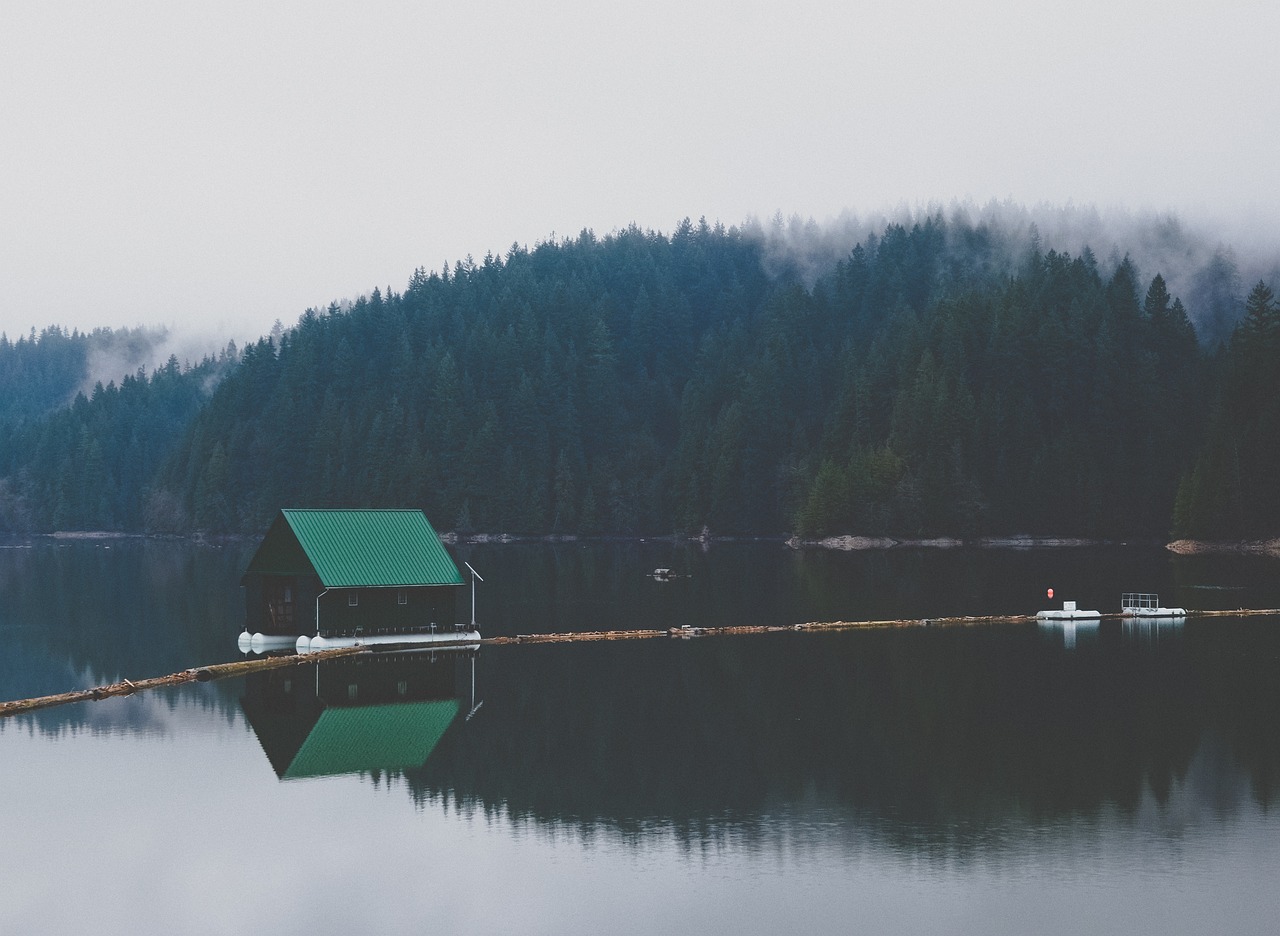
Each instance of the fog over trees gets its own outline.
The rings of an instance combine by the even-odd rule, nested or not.
[[[0,344],[0,397],[0,527],[10,530],[91,529],[258,532],[280,506],[421,506],[441,530],[547,534],[769,534],[1166,536],[1172,533],[1222,537],[1264,535],[1280,526],[1275,443],[1280,434],[1279,314],[1267,262],[1201,235],[1169,216],[1138,217],[1110,227],[1093,211],[957,206],[941,211],[817,225],[778,218],[732,227],[685,220],[669,235],[632,227],[600,238],[591,232],[414,273],[405,287],[305,311],[297,322],[239,350],[232,346],[193,365],[177,360],[81,391],[91,349],[142,337],[52,330]]]

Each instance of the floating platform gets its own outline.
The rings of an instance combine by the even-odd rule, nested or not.
[[[478,646],[482,638],[478,629],[400,634],[376,634],[360,636],[322,636],[266,635],[259,633],[242,632],[237,639],[237,645],[242,653],[263,653],[286,650],[302,653],[313,653],[329,649],[367,646],[372,647],[392,645],[421,645]]]
[[[1062,610],[1046,610],[1037,612],[1036,617],[1038,621],[1081,621],[1100,620],[1102,616],[1098,610],[1078,610],[1076,601],[1064,601]]]
[[[1121,615],[1125,617],[1158,618],[1171,618],[1184,617],[1188,614],[1185,608],[1167,608],[1160,606],[1158,594],[1152,593],[1122,593]]]
[[[314,653],[329,649],[349,647],[410,646],[478,646],[482,640],[478,629],[404,634],[380,634],[361,636],[299,636],[289,644],[298,654]]]

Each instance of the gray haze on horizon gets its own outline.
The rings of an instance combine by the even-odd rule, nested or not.
[[[382,288],[402,289],[414,269],[593,229],[601,235],[633,224],[670,232],[683,216],[733,224],[776,214],[815,219],[836,247],[867,220],[953,205],[1025,204],[1039,211],[1122,219],[1175,213],[1199,243],[1233,245],[1244,277],[1274,269],[1280,250],[1273,220],[1280,205],[1280,98],[1271,92],[1280,9],[1262,2],[1175,3],[1159,9],[1129,0],[956,5],[927,0],[882,4],[648,2],[624,6],[371,2],[193,3],[10,0],[0,14],[0,160],[0,329],[14,339],[33,328],[162,325],[176,334],[209,335],[209,349],[266,333],[277,318],[290,325],[304,309]],[[1092,244],[1102,260],[1114,244]]]

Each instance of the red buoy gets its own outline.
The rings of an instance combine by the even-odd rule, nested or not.
[[[1047,597],[1052,600],[1055,591],[1051,587],[1047,589]]]

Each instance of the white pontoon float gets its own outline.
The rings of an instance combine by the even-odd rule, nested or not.
[[[297,638],[293,648],[299,654],[343,647],[368,646],[440,646],[459,647],[478,646],[481,638],[479,630],[474,628],[469,630],[443,630],[436,632],[420,632],[409,634],[374,634],[362,636],[317,636],[309,638],[304,635]]]
[[[1051,610],[1039,611],[1036,616],[1038,621],[1066,621],[1089,620],[1098,620],[1102,617],[1099,611],[1077,609],[1076,601],[1064,601],[1062,610]]]
[[[250,634],[246,631],[240,634],[237,643],[241,652],[267,653],[273,651],[293,650],[298,653],[316,652],[339,647],[367,646],[374,647],[381,645],[398,647],[411,645],[434,646],[477,646],[481,640],[480,630],[459,625],[456,629],[424,632],[335,636],[307,636]]]

